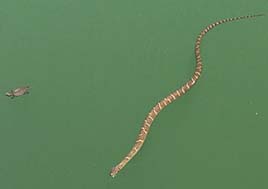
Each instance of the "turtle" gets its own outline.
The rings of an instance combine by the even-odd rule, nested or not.
[[[25,94],[29,94],[29,91],[30,87],[28,86],[23,86],[25,87],[20,87],[10,91],[5,94],[7,96],[12,98],[13,99],[15,97],[21,96]]]

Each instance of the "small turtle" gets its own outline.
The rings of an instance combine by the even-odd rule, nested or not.
[[[12,98],[24,95],[24,94],[28,94],[29,92],[30,87],[28,86],[24,86],[26,87],[21,87],[14,89],[16,90],[11,90],[11,91],[6,93],[5,95]]]

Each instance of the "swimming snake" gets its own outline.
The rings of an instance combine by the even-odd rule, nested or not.
[[[191,89],[193,85],[195,85],[197,81],[200,77],[202,70],[202,62],[200,48],[201,42],[203,38],[206,34],[208,32],[217,26],[228,22],[236,21],[244,19],[254,18],[255,17],[262,16],[265,14],[254,14],[256,15],[251,15],[229,18],[220,20],[213,23],[204,28],[200,33],[197,38],[195,44],[195,52],[196,66],[193,74],[191,78],[183,85],[178,89],[172,92],[164,98],[157,103],[151,110],[144,121],[139,133],[139,134],[134,145],[130,151],[123,159],[123,160],[114,167],[112,169],[110,173],[111,177],[115,177],[118,172],[134,157],[141,148],[149,132],[149,130],[153,122],[156,117],[160,112],[163,109],[171,103],[187,92]]]

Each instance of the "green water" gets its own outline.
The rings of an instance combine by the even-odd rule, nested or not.
[[[159,100],[189,79],[194,69],[195,64],[193,48],[197,34],[208,24],[222,18],[258,13],[267,13],[268,0],[251,1],[215,0],[194,1],[152,0],[135,1],[127,0],[106,1],[102,0],[45,0],[0,0],[0,56],[1,60],[0,79],[0,111],[1,115],[0,136],[0,189],[123,189],[164,188],[203,189],[268,189],[268,156],[267,145],[268,141],[267,72],[268,16],[221,25],[207,35],[202,44],[204,72],[197,85],[186,95],[172,104],[160,114],[154,123],[144,147],[136,157],[113,179],[109,175],[110,169],[119,162],[132,146],[138,133],[141,123],[152,106]],[[30,94],[12,100],[3,95],[9,90],[24,85],[32,86]]]

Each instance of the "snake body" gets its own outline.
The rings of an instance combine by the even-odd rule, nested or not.
[[[160,112],[163,109],[171,103],[187,92],[191,89],[193,85],[195,85],[201,74],[202,70],[202,62],[200,48],[201,42],[206,33],[213,29],[215,27],[221,24],[228,22],[237,21],[242,19],[246,19],[253,18],[259,16],[263,16],[263,14],[258,14],[254,15],[250,15],[230,18],[220,20],[213,23],[204,28],[200,33],[197,38],[195,44],[195,53],[196,65],[195,70],[191,78],[181,87],[173,92],[172,92],[167,96],[158,102],[151,110],[144,121],[139,133],[139,134],[134,145],[130,151],[119,164],[112,168],[110,175],[114,178],[118,172],[134,157],[141,148],[149,132],[151,126],[153,122],[156,117]]]

